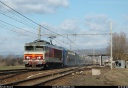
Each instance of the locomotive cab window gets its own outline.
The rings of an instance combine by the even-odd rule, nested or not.
[[[44,46],[36,46],[35,49],[41,51],[45,50],[44,49]]]
[[[25,46],[25,50],[29,50],[30,51],[34,50],[34,47],[32,46]]]

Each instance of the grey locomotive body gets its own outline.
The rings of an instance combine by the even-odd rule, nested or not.
[[[82,65],[86,63],[85,60],[85,56],[83,56],[74,52],[69,50],[62,47],[57,46],[49,43],[49,42],[42,40],[38,41],[36,41],[28,43],[26,43],[24,48],[25,48],[24,54],[24,58],[23,62],[24,62],[26,68],[37,68],[35,69],[39,68],[40,69],[48,67],[53,67],[57,66],[60,67],[65,66],[69,66]]]

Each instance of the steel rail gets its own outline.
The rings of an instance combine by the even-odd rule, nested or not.
[[[67,72],[62,74],[57,74],[51,77],[47,78],[47,79],[40,82],[39,82],[32,84],[26,85],[29,86],[39,86],[44,84],[45,83],[58,79],[71,74],[75,72],[76,71],[69,71],[71,72]]]
[[[25,69],[12,69],[8,70],[0,70],[0,72],[10,71],[14,71],[23,70],[27,70]]]
[[[7,72],[9,71],[5,72],[0,72],[0,76],[11,74],[19,73],[26,72],[31,72],[28,70],[23,70],[19,71],[11,71]]]
[[[71,71],[60,74],[56,75],[53,76],[48,78],[49,79],[43,80],[40,82],[38,82],[33,84],[29,84],[26,86],[42,86],[44,84],[52,81],[63,77],[71,74],[75,72],[81,71],[85,69],[88,70],[92,70],[90,68],[83,67],[74,69]]]
[[[45,77],[52,76],[58,74],[59,74],[70,71],[74,70],[76,68],[72,68],[65,70],[66,69],[62,69],[62,71],[59,71],[45,75],[41,76],[28,79],[22,80],[15,82],[4,84],[0,85],[1,86],[16,86],[20,84],[25,83],[31,81],[40,79]]]

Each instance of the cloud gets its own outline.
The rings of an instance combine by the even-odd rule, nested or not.
[[[97,15],[87,15],[85,18],[85,26],[87,26],[90,30],[95,31],[100,31],[105,32],[103,31],[108,30],[108,26],[109,28],[108,23],[110,21],[107,15],[101,14]]]
[[[65,8],[69,6],[69,1],[67,0],[2,0],[5,4],[6,2],[6,4],[14,9],[23,13],[55,13],[58,8],[63,7]]]
[[[67,19],[65,20],[58,25],[53,25],[49,23],[43,22],[42,21],[42,25],[48,29],[49,29],[57,33],[58,34],[55,34],[52,32],[46,31],[48,30],[43,30],[43,32],[41,33],[46,34],[50,34],[50,35],[54,34],[54,35],[61,34],[77,34],[78,32],[79,30],[80,32],[79,23],[78,25],[78,20],[74,19]],[[56,38],[57,42],[53,40],[54,42],[54,44],[61,45],[65,46],[63,47],[68,47],[68,49],[72,40],[72,42],[75,42],[75,37],[73,36],[68,36],[68,37],[67,39],[67,35],[63,35],[61,36],[57,36]],[[71,41],[69,39],[68,38],[72,39],[71,40]]]
[[[2,51],[1,50],[0,54],[7,55],[11,53],[17,55],[23,55],[24,49],[25,42],[26,43],[31,42],[35,40],[33,39],[32,38],[28,36],[23,36],[22,34],[22,36],[18,34],[19,35],[13,35],[10,37],[11,36],[6,37],[8,36],[0,36],[0,48]]]
[[[61,28],[64,32],[71,33],[73,32],[74,33],[78,32],[79,28],[77,20],[68,19],[66,20],[62,23],[60,25],[60,30]]]
[[[124,15],[123,17],[124,23],[124,25],[128,25],[128,15]]]
[[[53,40],[54,42],[54,44],[59,45],[61,45],[69,49],[70,48],[70,44],[72,45],[72,49],[83,49],[97,47],[101,48],[107,45],[108,43],[105,42],[109,42],[108,37],[109,39],[109,35],[87,35],[81,36],[83,35],[79,36],[81,35],[77,36],[68,36],[68,39],[66,35],[63,35],[66,37],[61,36],[57,36],[56,41],[57,39],[57,42]],[[79,24],[80,24],[78,20],[70,19],[66,19],[68,20],[65,20],[58,25],[59,26],[52,25],[48,23],[44,22],[41,24],[43,25],[49,29],[51,29],[57,33],[62,34],[97,34],[100,32],[97,30],[93,31],[88,29],[88,30],[83,29],[85,28],[80,28]],[[50,33],[48,34],[52,34],[54,33]],[[48,32],[43,32],[46,33]]]
[[[80,36],[68,36],[68,39],[66,35],[63,35],[66,37],[60,36],[56,36],[58,37],[54,40],[53,38],[53,44],[55,44],[59,46],[62,46],[66,48],[70,49],[70,43],[71,45],[73,50],[80,49],[91,49],[95,47],[96,48],[101,48],[105,47],[108,43],[106,42],[109,42],[108,37],[109,36],[94,36],[90,35]],[[78,23],[81,21],[74,19],[67,19],[65,20],[59,24],[57,25],[53,25],[49,23],[45,22],[42,22],[42,24],[45,28],[49,29],[47,30],[46,31],[43,27],[42,30],[42,34],[55,34],[52,32],[47,31],[50,30],[55,32],[59,34],[94,34],[92,33],[96,34],[99,33],[99,30],[97,30],[93,31],[88,28],[85,31],[85,28],[81,28],[79,24],[83,24],[82,23]],[[26,34],[29,36],[23,36],[23,35],[21,36],[20,34],[14,35],[10,37],[4,37],[2,38],[1,36],[0,40],[8,39],[6,40],[8,41],[1,43],[3,41],[0,41],[1,49],[6,51],[13,50],[23,51],[24,44],[28,42],[31,42],[37,39],[37,36],[22,30],[19,30],[15,29],[17,32]],[[48,36],[46,36],[42,35],[42,39],[48,41],[49,41]],[[28,31],[29,31],[33,32],[37,34],[38,33],[34,31],[36,30],[32,30],[27,28],[22,28],[24,29]],[[90,23],[90,25],[92,21],[89,20],[90,19],[92,18],[90,18],[88,16],[88,20]],[[30,37],[33,36],[34,36],[34,38]],[[86,21],[87,23],[87,20]]]
[[[116,1],[112,0],[114,1],[109,0],[105,0],[103,1],[91,1],[88,3],[95,4],[114,4],[112,5],[117,4],[115,5],[119,4],[122,5],[123,3],[123,5],[128,3],[119,1],[114,0]]]
[[[112,20],[112,29],[113,33],[116,32],[116,33],[125,32],[128,36],[128,15],[122,15],[122,19],[121,17],[122,21],[121,20],[117,22],[116,20]]]
[[[68,34],[73,33],[77,33],[79,29],[78,22],[77,20],[72,19],[68,19],[66,20],[65,20],[57,26],[44,22],[42,22],[42,25],[46,28],[60,34],[65,34],[63,33]],[[45,33],[47,32],[50,33],[49,31],[45,30],[44,29]],[[52,31],[51,33],[53,34]]]
[[[80,49],[86,49],[99,48],[105,48],[100,46],[103,46],[105,43],[105,45],[109,42],[105,40],[101,40],[103,41],[96,42],[92,41],[89,41],[85,42],[84,40],[84,43],[78,42],[77,45],[80,46],[82,45],[80,44],[84,44],[81,46],[84,47]],[[97,41],[98,41],[98,40],[97,39]]]
[[[60,29],[62,34],[67,33],[71,33],[71,34],[75,33],[82,34],[95,34],[110,33],[110,19],[107,15],[101,14],[97,15],[87,15],[85,18],[85,26],[88,28],[80,28],[80,25],[78,25],[83,23],[80,23],[78,24],[79,21],[77,20],[73,20],[69,19],[64,21],[60,24],[58,28],[60,28]],[[81,49],[90,48],[106,48],[110,42],[109,39],[110,41],[110,35],[87,35],[83,36],[77,36],[75,40],[75,36],[71,37],[69,36],[70,39],[74,42],[76,43],[72,45],[74,49],[76,48],[75,44]],[[119,32],[123,30],[124,30],[125,32],[128,27],[126,24],[125,26],[121,24],[114,20],[112,20],[113,26],[113,32],[117,32],[117,31]],[[65,41],[69,43],[71,42],[69,40],[65,38],[64,42]],[[67,46],[69,47],[70,45],[68,44]],[[60,32],[58,31],[57,31],[55,32]],[[76,31],[77,29],[77,33]],[[61,40],[63,40],[62,38]],[[62,29],[64,30],[61,30]]]

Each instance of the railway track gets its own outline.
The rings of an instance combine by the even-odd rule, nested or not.
[[[9,73],[4,73],[0,74],[0,78],[1,76],[0,80],[2,80],[14,77],[15,76],[25,73],[29,72],[31,71],[21,71],[23,72],[19,71],[21,72],[13,72],[11,73],[7,72]],[[3,76],[5,77],[2,77]]]
[[[0,72],[4,72],[11,71],[17,71],[26,70],[24,69],[12,69],[8,70],[0,70]]]
[[[22,69],[14,69],[12,70],[0,70],[0,80],[2,80],[14,77],[15,76],[19,75],[24,73],[33,72],[32,70]]]
[[[7,70],[2,72],[1,70],[0,75],[1,76],[11,74],[19,73],[24,72],[28,72],[28,70],[24,69],[20,70]]]
[[[38,83],[36,83],[30,86],[42,86],[46,83],[48,83],[52,81],[63,77],[69,75],[73,73],[74,74],[78,73],[81,74],[79,73],[86,69],[87,70],[91,70],[91,68],[82,67],[80,68],[76,68],[69,72],[67,72],[63,74],[57,75],[52,78],[47,79]]]
[[[15,77],[16,76],[26,73],[33,72],[37,71],[37,72],[42,70],[34,70],[20,69],[13,69],[11,70],[0,70],[0,80],[3,80]],[[46,68],[45,70],[47,70]],[[52,70],[54,70],[53,68]],[[66,67],[65,66],[65,68],[66,68]],[[43,69],[43,71],[44,71],[44,70]]]
[[[36,86],[43,85],[45,83],[52,81],[52,80],[56,80],[57,79],[65,76],[73,73],[79,71],[83,69],[85,69],[85,67],[80,68],[82,67],[78,68],[79,67],[71,67],[73,68],[68,68],[62,69],[58,71],[46,74],[47,75],[43,75],[43,74],[39,76],[30,78],[27,79],[14,82],[1,85],[0,86]]]

